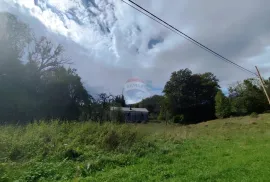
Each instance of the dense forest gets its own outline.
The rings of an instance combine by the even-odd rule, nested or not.
[[[111,106],[126,106],[123,95],[115,96],[103,92],[96,97],[91,96],[85,88],[76,70],[71,68],[72,61],[64,56],[64,47],[60,45],[55,45],[45,37],[35,37],[28,25],[18,20],[14,15],[7,13],[0,13],[0,86],[0,123],[9,123],[22,124],[39,120],[51,120],[51,119],[84,121],[90,120],[98,122],[107,121],[111,120],[108,113]],[[227,95],[224,95],[219,85],[219,81],[213,73],[194,74],[188,69],[182,69],[171,74],[171,78],[164,87],[163,96],[156,95],[141,102],[133,107],[146,107],[150,113],[151,119],[162,121],[171,121],[177,123],[185,124],[196,123],[208,120],[233,116],[237,116],[248,115],[254,112],[259,113],[267,111],[269,107],[261,86],[256,79],[248,79],[231,86]],[[270,79],[264,81],[269,92],[270,90]],[[123,122],[123,118],[117,114],[114,120]]]

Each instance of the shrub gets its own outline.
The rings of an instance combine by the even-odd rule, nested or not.
[[[165,120],[165,116],[164,116],[163,112],[160,112],[159,116],[158,114],[158,120],[162,121]]]
[[[177,115],[173,117],[173,123],[183,123],[184,121],[184,115]]]
[[[250,117],[253,118],[258,118],[258,114],[255,112],[254,112],[250,114]]]
[[[64,157],[70,160],[75,160],[79,158],[79,157],[83,155],[79,152],[73,149],[70,149],[64,152]]]
[[[13,161],[16,161],[22,158],[23,156],[22,150],[17,147],[13,147],[15,148],[12,148],[9,154],[9,159]]]
[[[43,163],[38,163],[34,165],[33,165],[26,173],[21,176],[20,181],[23,181],[34,182],[38,181],[42,179],[44,180],[44,179],[53,181],[57,173],[57,169],[58,170],[53,164]]]
[[[120,138],[118,134],[114,131],[109,132],[105,137],[104,140],[104,147],[110,150],[113,150],[117,148],[120,142]]]

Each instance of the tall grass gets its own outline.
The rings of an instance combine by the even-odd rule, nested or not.
[[[73,170],[74,175],[80,176],[88,172],[93,172],[101,170],[106,166],[119,166],[128,164],[134,158],[145,155],[148,152],[154,149],[154,145],[145,139],[145,136],[138,132],[136,127],[131,127],[127,125],[105,124],[101,125],[89,122],[81,123],[74,122],[68,123],[69,122],[64,123],[59,121],[53,121],[48,123],[42,122],[27,125],[23,127],[15,126],[0,126],[0,160],[1,164],[0,171],[7,167],[3,167],[3,166],[12,164],[17,166],[22,165],[30,170],[38,171],[41,170],[47,171],[47,169],[54,170],[51,175],[47,172],[43,174],[43,172],[38,172],[38,175],[34,174],[30,174],[30,176],[34,176],[32,182],[44,176],[54,176],[59,166],[65,165],[61,163],[69,163],[73,165],[79,163],[86,166],[82,171],[77,173]],[[17,177],[26,175],[29,176],[29,174],[18,174]],[[32,180],[27,177],[25,178],[21,178],[27,181]],[[45,161],[46,163],[40,164]]]
[[[266,154],[270,149],[269,141],[270,137],[270,115],[266,114],[255,117],[245,117],[211,121],[195,125],[184,126],[159,124],[127,125],[106,123],[101,125],[96,123],[86,122],[82,123],[74,122],[63,122],[57,121],[33,123],[26,126],[0,126],[0,181],[86,181],[184,181],[231,181],[235,179],[242,180],[241,175],[245,175],[254,180],[258,177],[262,182],[265,178],[260,173],[270,174],[270,157]]]

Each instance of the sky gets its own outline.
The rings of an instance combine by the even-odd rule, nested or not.
[[[22,21],[28,24],[37,37],[46,36],[56,44],[62,44],[66,49],[65,55],[73,61],[72,67],[76,68],[78,73],[82,78],[84,85],[91,93],[108,92],[115,94],[121,94],[125,82],[132,77],[138,77],[144,80],[152,82],[153,94],[160,94],[164,86],[169,79],[172,72],[188,67],[194,73],[213,72],[218,78],[223,89],[237,82],[254,76],[249,73],[245,72],[221,60],[191,43],[182,37],[169,30],[128,6],[120,0],[0,0],[0,11],[5,11],[13,13]],[[236,1],[196,0],[191,1],[185,0],[133,0],[137,3],[203,44],[236,63],[255,72],[255,64],[259,67],[264,77],[270,77],[270,64],[269,60],[270,54],[270,0],[240,0]]]

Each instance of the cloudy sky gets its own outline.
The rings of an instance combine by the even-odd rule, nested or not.
[[[0,11],[7,11],[16,15],[23,21],[30,25],[37,36],[45,35],[56,43],[63,44],[66,50],[65,54],[73,60],[74,66],[82,78],[87,89],[91,91],[103,91],[120,94],[124,84],[130,77],[139,77],[144,80],[152,81],[154,92],[159,94],[172,72],[184,68],[189,68],[195,73],[212,72],[219,78],[221,86],[226,87],[234,82],[253,76],[221,60],[187,41],[182,37],[167,29],[118,0],[0,0]],[[258,65],[262,72],[262,75],[266,77],[270,76],[270,0],[239,0],[235,1],[229,0],[225,1],[207,0],[134,0],[134,1],[210,48],[231,60],[255,72],[254,66]]]

